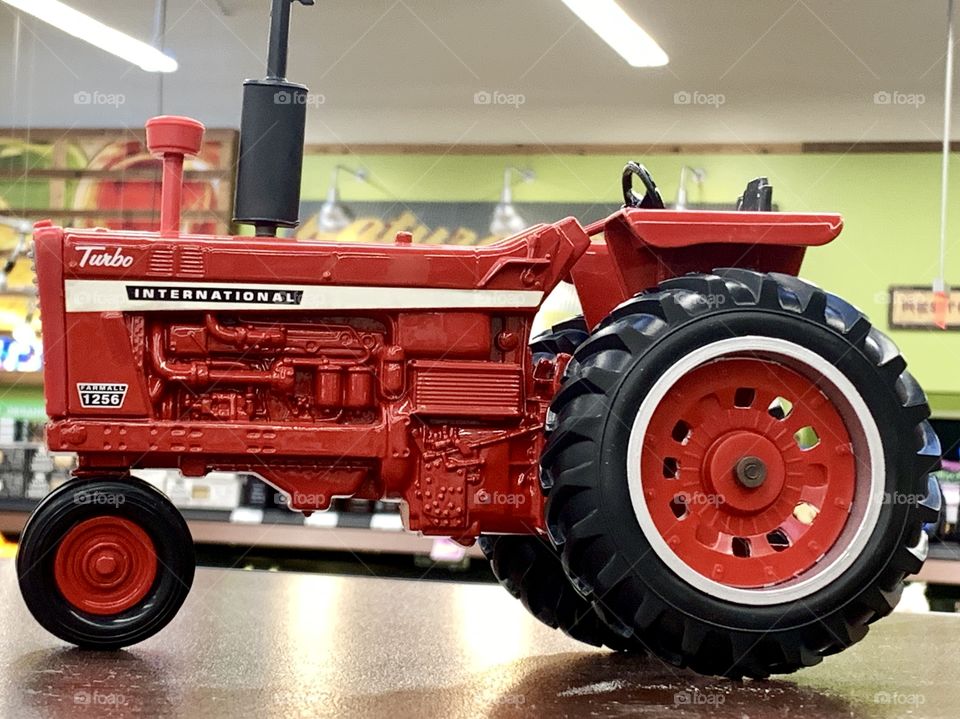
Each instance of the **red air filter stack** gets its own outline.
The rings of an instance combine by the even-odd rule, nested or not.
[[[148,149],[151,154],[162,158],[163,166],[161,205],[161,235],[165,237],[176,237],[180,229],[184,156],[197,156],[202,146],[204,130],[203,124],[190,118],[177,116],[160,116],[148,120],[146,124],[146,137]]]

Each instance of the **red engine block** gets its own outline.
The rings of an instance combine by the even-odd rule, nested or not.
[[[585,231],[574,221],[534,228],[509,242],[479,248],[411,246],[402,235],[393,247],[296,243],[292,240],[195,237],[163,238],[153,234],[62,230],[42,223],[35,234],[44,318],[50,448],[79,452],[82,475],[120,474],[139,467],[175,467],[192,476],[216,469],[254,472],[287,495],[290,507],[308,512],[327,508],[334,496],[403,500],[409,529],[461,537],[487,532],[529,531],[542,525],[542,502],[536,480],[544,416],[555,387],[549,368],[534,374],[527,346],[530,324],[543,296],[562,279],[590,244]]]

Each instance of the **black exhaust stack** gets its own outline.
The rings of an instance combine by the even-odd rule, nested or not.
[[[308,87],[286,81],[286,75],[291,4],[313,5],[315,0],[273,0],[270,27],[267,77],[262,80],[248,80],[244,83],[234,215],[234,222],[255,225],[257,236],[276,237],[277,227],[296,227],[299,223],[299,208]]]

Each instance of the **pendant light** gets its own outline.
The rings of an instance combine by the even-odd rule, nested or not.
[[[521,217],[513,203],[512,188],[515,176],[525,183],[532,182],[536,178],[535,171],[528,169],[521,169],[511,166],[504,169],[503,184],[500,200],[494,210],[489,229],[490,233],[495,236],[504,237],[512,236],[524,230],[528,226],[526,221]]]
[[[350,225],[354,218],[353,213],[342,203],[339,190],[339,183],[340,173],[344,172],[361,182],[366,182],[368,178],[368,171],[363,168],[354,169],[341,165],[336,165],[332,171],[330,184],[326,198],[319,211],[317,221],[318,232],[335,234],[340,232]]]
[[[682,210],[687,208],[688,198],[686,186],[688,178],[691,178],[698,188],[698,192],[702,192],[702,186],[706,177],[706,173],[705,169],[684,165],[681,169],[678,192],[675,204],[675,209]]]

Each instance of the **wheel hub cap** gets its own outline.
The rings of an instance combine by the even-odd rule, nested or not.
[[[737,479],[741,485],[747,488],[756,488],[762,485],[766,478],[767,472],[766,466],[761,459],[754,456],[741,457],[734,468]]]
[[[64,598],[77,609],[95,615],[113,615],[129,609],[137,604],[147,595],[155,580],[157,572],[157,559],[153,542],[143,529],[130,520],[117,517],[95,517],[79,523],[69,530],[59,545],[54,560],[54,574],[57,585]]]
[[[732,431],[714,441],[705,453],[701,465],[702,484],[707,493],[714,496],[717,505],[724,504],[727,511],[745,513],[758,512],[770,506],[781,493],[785,479],[785,463],[777,446],[761,434],[750,431]]]
[[[775,361],[751,357],[722,358],[695,368],[680,378],[653,412],[644,441],[640,463],[644,498],[654,524],[672,551],[687,565],[706,578],[735,588],[763,588],[786,582],[809,571],[839,539],[848,520],[857,484],[851,437],[839,412],[814,381]]]

